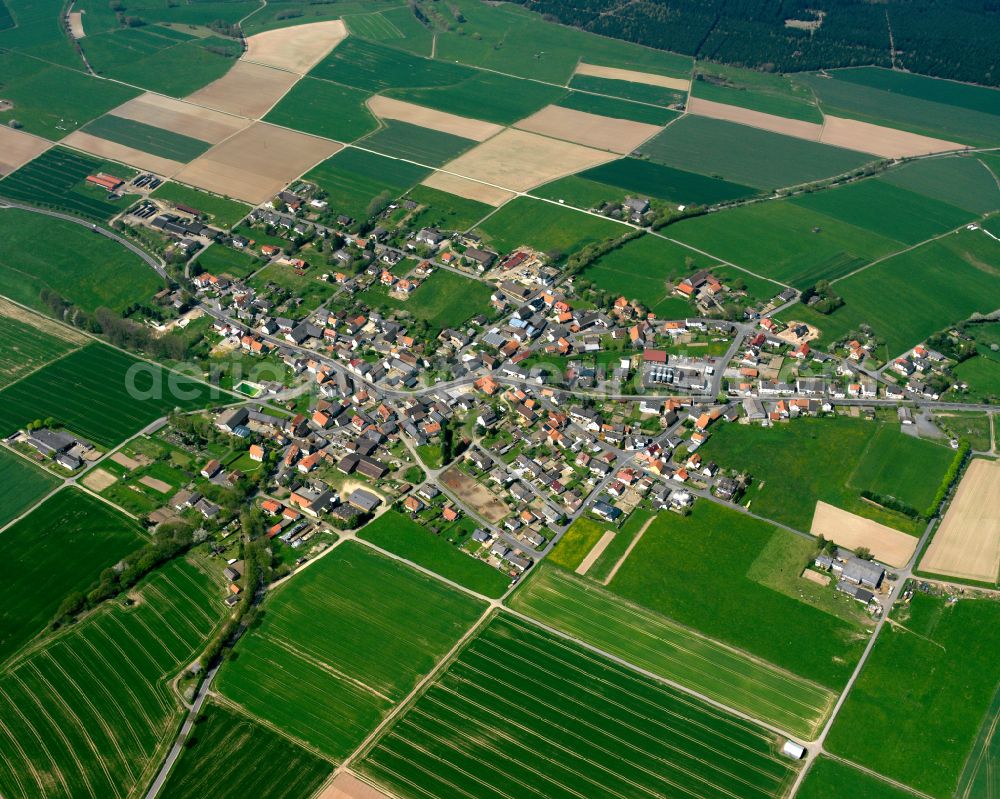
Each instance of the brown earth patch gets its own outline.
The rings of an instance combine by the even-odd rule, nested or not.
[[[622,119],[612,118],[558,106],[550,105],[513,125],[519,129],[621,154],[628,154],[661,131],[663,127]]]
[[[821,573],[807,568],[802,572],[801,577],[816,584],[824,587],[829,585],[831,579],[830,575]]]
[[[875,559],[890,566],[901,567],[906,565],[916,548],[919,539],[879,523],[819,501],[816,505],[810,533],[815,536],[821,535],[843,547],[853,550],[867,546]]]
[[[465,504],[471,507],[474,511],[492,524],[497,524],[507,516],[509,511],[506,505],[484,486],[457,468],[453,467],[441,474],[440,482],[453,493]]]
[[[965,145],[850,119],[826,116],[822,135],[820,139],[822,143],[872,154],[886,158],[898,158],[915,156],[966,148]]]
[[[687,105],[687,111],[692,114],[736,123],[798,138],[820,142],[823,131],[823,125],[800,120],[789,119],[771,114],[690,96]]]
[[[84,38],[85,34],[82,17],[82,12],[71,12],[69,15],[69,21],[70,31],[73,38],[78,40]]]
[[[225,196],[229,196],[256,204],[261,203],[281,190],[285,185],[341,149],[342,145],[328,140],[258,122],[208,151],[185,167],[176,177],[180,181]]]
[[[106,489],[117,482],[117,477],[113,474],[103,469],[98,468],[88,472],[80,481],[86,487],[98,493]]]
[[[54,143],[23,131],[14,129],[3,125],[0,129],[0,176],[8,174],[52,147]]]
[[[241,60],[254,62],[304,75],[342,41],[349,34],[343,20],[331,20],[276,29],[254,35],[246,39],[247,49]]]
[[[962,479],[954,498],[919,565],[921,571],[996,584],[1000,567],[1000,462],[974,458]]]
[[[577,66],[574,74],[586,75],[624,81],[639,83],[656,86],[687,92],[690,84],[690,80],[664,76],[656,74],[626,69],[594,65],[581,62]]]
[[[113,453],[109,458],[116,463],[131,471],[144,465],[142,461],[128,456],[119,450],[118,452]]]
[[[90,154],[131,165],[143,171],[149,171],[165,177],[171,177],[184,166],[182,163],[161,157],[130,147],[97,137],[78,129],[60,142]]]
[[[517,195],[504,189],[443,172],[438,171],[433,173],[421,183],[423,185],[473,200],[479,201],[495,207],[501,205]]]
[[[446,164],[443,170],[514,191],[525,191],[547,182],[616,159],[612,153],[519,130],[508,129]]]
[[[147,93],[131,100],[112,110],[111,115],[132,120],[215,144],[245,128],[250,123],[245,119],[179,100],[151,93]]]
[[[393,119],[482,142],[504,130],[503,126],[476,119],[464,117],[379,95],[374,95],[366,101],[369,108],[376,116],[385,119]]]
[[[222,77],[185,98],[190,102],[228,113],[253,119],[261,118],[279,101],[298,80],[299,76],[290,72],[240,60]]]
[[[171,491],[172,487],[169,483],[147,475],[140,478],[138,482],[160,493],[166,493]]]
[[[315,799],[393,799],[391,796],[373,787],[347,772],[341,772],[332,781]]]

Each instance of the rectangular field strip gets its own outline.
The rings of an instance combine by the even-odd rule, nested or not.
[[[663,616],[626,601],[562,570],[544,566],[510,599],[511,607],[638,666],[742,712],[809,739],[813,738],[835,699],[833,692],[772,665],[710,639]]]
[[[84,129],[86,133],[165,158],[183,162],[192,160],[208,150],[211,145],[198,139],[163,129],[141,122],[109,114],[99,118],[88,124]]]
[[[355,766],[402,797],[417,799],[626,799],[643,796],[712,799],[760,799],[783,796],[795,773],[793,764],[777,755],[774,741],[760,729],[518,619],[503,614],[495,619]]]
[[[7,799],[60,798],[125,799],[150,779],[182,709],[166,682],[194,657],[217,624],[222,606],[207,577],[186,561],[175,561],[155,573],[140,589],[140,599],[132,609],[122,609],[116,602],[0,674],[0,793]]]
[[[106,220],[119,211],[119,207],[111,203],[72,191],[76,186],[101,167],[100,161],[56,146],[9,175],[0,182],[0,197],[52,206],[96,220]],[[129,170],[121,168],[117,174],[123,178]]]

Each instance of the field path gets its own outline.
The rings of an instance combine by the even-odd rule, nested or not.
[[[602,583],[605,586],[609,585],[621,567],[630,555],[641,539],[646,531],[656,518],[655,514],[647,520],[637,533],[625,551],[612,568]]]

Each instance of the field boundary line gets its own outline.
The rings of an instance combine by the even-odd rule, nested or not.
[[[279,735],[285,739],[306,750],[335,767],[337,762],[328,754],[323,752],[310,743],[290,733],[274,723],[254,713],[238,702],[216,689],[210,688],[206,693],[206,698],[219,705],[231,710]]]
[[[629,544],[626,550],[614,565],[607,576],[600,582],[603,586],[607,587],[638,544],[648,529],[657,517],[653,515],[645,522]]]
[[[90,341],[86,343],[78,343],[68,351],[45,363],[39,365],[10,382],[0,388],[0,392],[10,387],[16,385],[37,372],[59,361],[89,345]]]

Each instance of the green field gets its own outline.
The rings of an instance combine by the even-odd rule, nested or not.
[[[717,427],[701,449],[702,456],[725,467],[745,470],[755,480],[746,495],[754,512],[802,530],[809,530],[817,501],[822,501],[913,534],[922,532],[923,525],[901,515],[878,509],[860,498],[862,489],[885,495],[894,494],[921,513],[929,506],[955,454],[945,446],[902,434],[894,421],[876,422],[841,417],[823,419],[807,418],[769,428],[729,424]],[[795,474],[795,480],[786,479],[789,474]]]
[[[570,87],[581,91],[613,96],[631,101],[660,106],[666,106],[684,101],[687,93],[663,87],[642,83],[584,75],[574,75],[569,83]]]
[[[359,531],[359,537],[366,541],[438,574],[475,592],[494,598],[501,596],[510,584],[510,578],[485,563],[464,553],[456,546],[397,512],[393,511],[382,515]]]
[[[538,567],[534,574],[509,600],[509,606],[573,637],[584,641],[637,666],[721,703],[808,739],[813,739],[833,704],[834,693],[762,661],[718,643],[649,610],[625,601],[591,581],[582,579],[546,563]]]
[[[384,127],[359,142],[358,146],[386,155],[404,159],[431,166],[440,166],[476,144],[473,140],[396,120],[387,120]]]
[[[113,797],[139,794],[153,776],[174,737],[183,709],[168,682],[195,658],[218,623],[222,613],[221,592],[201,570],[181,559],[162,567],[136,589],[138,601],[129,609],[114,601],[63,633],[50,637],[44,645],[0,674],[0,775],[0,792],[10,799],[37,797]]]
[[[306,77],[297,82],[266,116],[264,121],[344,142],[350,142],[377,129],[378,122],[365,105],[369,92],[310,77]],[[331,109],[336,109],[336,113],[331,113]]]
[[[101,571],[141,547],[144,541],[136,524],[107,505],[78,489],[70,488],[56,494],[0,535],[5,554],[0,571],[0,661],[4,661],[52,620],[61,602],[71,593],[89,588]],[[4,524],[56,487],[58,481],[9,453],[0,453],[0,476],[10,480],[4,492],[5,505]]]
[[[85,177],[104,170],[122,179],[129,179],[137,173],[127,167],[101,161],[79,153],[61,148],[52,148],[4,178],[0,183],[0,196],[44,207],[50,207],[98,221],[106,221],[126,208],[130,202],[128,198],[112,201],[106,199],[107,193],[98,187],[85,184]]]
[[[227,275],[234,280],[243,280],[264,266],[266,262],[247,253],[236,250],[221,244],[213,244],[198,255],[195,263],[201,266],[204,271],[216,275]]]
[[[266,797],[270,799],[292,799],[312,795],[333,770],[330,763],[299,747],[283,736],[237,712],[216,704],[209,704],[203,710],[186,742],[184,751],[172,770],[160,794],[165,799],[204,799],[207,795],[217,799],[239,799],[247,796]]]
[[[985,146],[1000,143],[995,100],[996,90],[878,69],[863,68],[830,71],[831,78],[808,74],[796,75],[793,80],[815,91],[824,114],[852,118],[966,144]]]
[[[982,346],[978,355],[957,365],[954,369],[955,374],[959,381],[968,384],[970,396],[981,401],[995,401],[1000,395],[1000,356]]]
[[[475,70],[458,64],[424,58],[376,43],[350,37],[336,48],[309,73],[313,77],[328,80],[371,93],[393,88],[398,89],[443,86],[450,86],[476,74]]]
[[[519,196],[506,204],[482,223],[477,228],[501,254],[512,251],[519,246],[527,245],[554,256],[557,261],[589,244],[620,236],[627,232],[628,228],[606,219],[583,213],[551,203]]]
[[[1000,716],[1000,688],[998,688],[977,735],[973,748],[963,770],[955,796],[956,799],[978,799],[982,797],[994,799],[1000,787],[998,781],[997,764],[1000,760],[1000,738],[997,734]]]
[[[992,447],[991,427],[989,413],[973,412],[947,411],[934,414],[934,423],[947,435],[951,437],[968,440],[973,451],[982,452],[989,451]]]
[[[158,187],[152,194],[157,198],[175,204],[181,204],[197,210],[208,216],[212,223],[228,229],[243,219],[250,212],[250,207],[242,202],[222,197],[174,182],[167,182]]]
[[[211,145],[201,140],[133,120],[108,114],[95,120],[87,125],[84,130],[88,134],[138,150],[183,163],[193,160],[208,150]]]
[[[933,198],[939,202],[969,211],[977,215],[1000,209],[1000,187],[987,165],[989,156],[974,157],[957,156],[918,160],[887,171],[881,176],[880,180]]]
[[[484,608],[479,602],[356,543],[347,543],[324,557],[268,598],[262,623],[241,641],[235,656],[221,669],[216,686],[224,696],[335,761],[344,759],[476,621]]]
[[[420,55],[429,56],[431,51],[433,34],[416,16],[412,7],[400,6],[365,14],[349,14],[344,17],[351,35],[387,43]]]
[[[864,154],[778,134],[725,121],[693,116],[686,116],[640,147],[641,152],[653,160],[671,166],[766,190],[807,183],[850,171],[875,158]]]
[[[44,329],[15,318],[7,316],[0,316],[0,376],[0,389],[15,382],[41,366],[66,354],[79,347],[79,339],[72,341],[53,334],[55,326]]]
[[[851,599],[803,579],[799,575],[816,550],[812,541],[715,503],[703,501],[696,503],[689,517],[664,512],[657,517],[609,584],[610,592],[729,645],[735,646],[772,664],[831,689],[839,689],[846,682],[865,645],[865,626]]]
[[[916,794],[898,788],[875,777],[829,757],[821,756],[813,764],[796,796],[800,799],[843,799],[843,797],[855,797],[855,799],[915,799]]]
[[[699,61],[696,65],[696,78],[692,83],[692,95],[698,98],[746,108],[787,118],[822,124],[823,117],[810,90],[797,84],[787,76]]]
[[[556,104],[563,107],[608,117],[623,119],[654,125],[662,126],[678,116],[677,112],[665,108],[652,106],[644,103],[631,102],[597,94],[574,91],[561,98]]]
[[[569,175],[530,190],[531,195],[538,198],[556,200],[577,208],[586,209],[596,209],[609,202],[620,203],[631,194],[627,190],[574,175]]]
[[[54,140],[59,140],[104,113],[138,95],[139,90],[123,85],[101,80],[73,70],[69,70],[34,59],[27,59],[13,53],[0,53],[0,93],[15,105],[12,109],[0,112],[0,124],[6,125],[12,120],[18,121],[26,131]],[[59,31],[54,19],[59,10],[53,8],[52,30]]]
[[[357,300],[374,308],[388,308],[406,312],[417,319],[426,321],[434,331],[459,326],[473,316],[490,311],[491,284],[471,279],[444,269],[438,269],[410,294],[408,299],[402,300],[389,296],[386,287],[377,284],[356,296]]]
[[[484,203],[464,198],[426,186],[418,184],[407,193],[408,198],[426,207],[415,215],[411,221],[411,227],[417,228],[426,227],[435,227],[447,231],[464,231],[472,227],[480,220],[493,211],[493,207]]]
[[[351,148],[342,151],[319,165],[304,176],[306,180],[313,181],[326,193],[331,210],[362,220],[367,218],[369,205],[372,200],[384,192],[388,192],[394,198],[404,193],[427,176],[432,170],[414,164]]]
[[[740,199],[754,195],[758,192],[750,187],[636,158],[626,158],[601,165],[579,173],[580,177],[623,188],[635,193],[669,200],[678,204],[712,205],[723,201]]]
[[[208,405],[216,389],[99,343],[94,342],[35,372],[28,377],[0,391],[0,429],[3,435],[9,435],[35,419],[51,417],[71,431],[101,445],[113,446],[176,408],[191,409]]]
[[[0,293],[16,301],[46,313],[52,312],[40,299],[41,291],[48,288],[89,313],[102,306],[121,312],[134,303],[146,302],[163,287],[161,279],[148,265],[116,242],[91,232],[87,226],[17,209],[0,210],[0,236],[7,246],[0,253]],[[39,236],[45,238],[46,246],[38,249]]]
[[[774,739],[763,730],[522,621],[502,614],[480,633],[448,668],[367,753],[355,768],[404,798],[471,799],[514,797],[521,799],[568,799],[572,797],[695,796],[705,799],[781,797],[794,777],[794,764],[776,755]]]
[[[892,613],[893,624],[884,626],[872,653],[825,741],[831,753],[841,755],[940,799],[949,799],[953,794],[1000,681],[1000,666],[995,655],[1000,645],[1000,603],[990,599],[960,599],[952,605],[945,597],[917,593],[908,604],[897,604]],[[881,746],[867,746],[864,739],[882,741]]]
[[[303,307],[314,308],[335,293],[337,289],[335,285],[320,279],[322,273],[319,268],[311,268],[303,275],[299,275],[289,266],[276,263],[265,265],[249,282],[250,287],[261,292],[269,283],[279,286],[302,300]],[[251,238],[258,231],[247,231]]]

